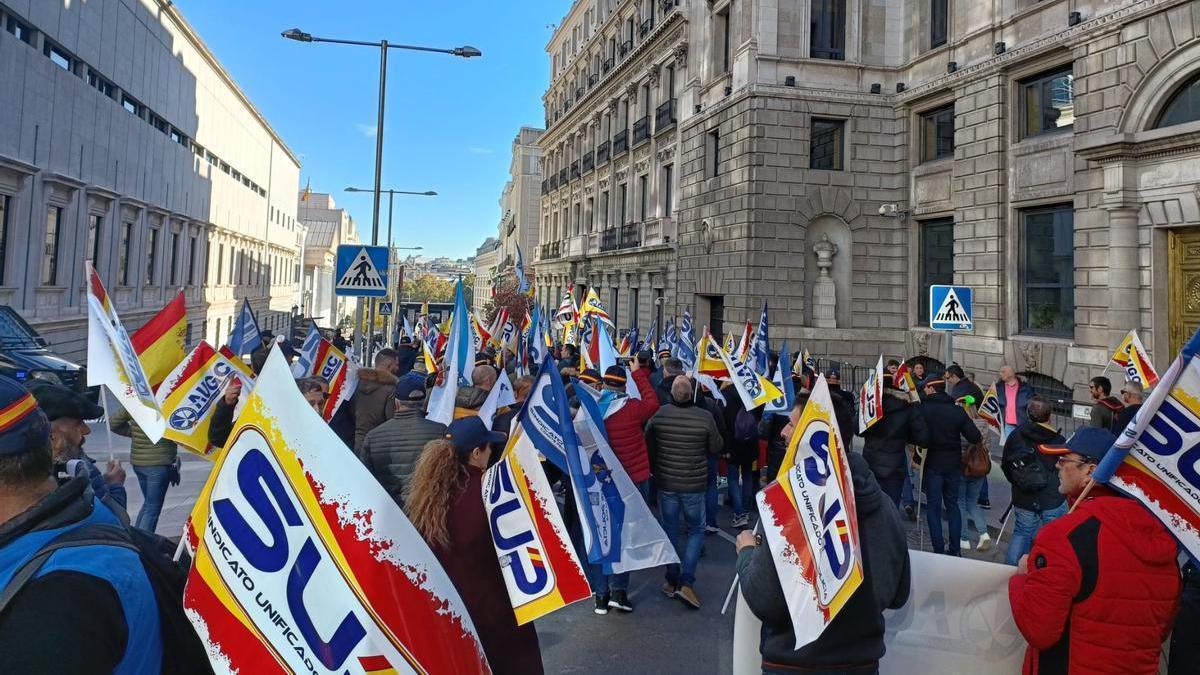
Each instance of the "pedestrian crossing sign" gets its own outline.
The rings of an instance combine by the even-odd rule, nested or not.
[[[950,331],[968,331],[973,330],[972,308],[972,288],[963,286],[939,285],[931,285],[930,290],[930,326],[931,330]]]
[[[354,244],[338,246],[335,274],[337,280],[334,293],[339,296],[384,297],[388,295],[387,271],[388,259],[388,248],[383,246],[366,246]]]
[[[378,312],[382,316],[388,316],[392,315],[393,311],[393,302],[380,302]]]

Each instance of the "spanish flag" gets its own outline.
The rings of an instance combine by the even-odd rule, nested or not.
[[[180,291],[176,297],[162,309],[159,313],[131,336],[131,343],[137,353],[150,385],[156,388],[186,356],[185,341],[187,328],[185,295]]]

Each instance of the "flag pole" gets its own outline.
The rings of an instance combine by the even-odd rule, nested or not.
[[[740,574],[735,572],[735,575],[725,599],[721,611],[721,615],[725,614],[733,598],[739,582]],[[753,532],[758,535],[761,524],[761,517],[756,523]]]
[[[110,424],[110,416],[105,387],[101,386],[99,390],[99,396],[104,413],[103,425],[105,430],[109,454],[109,462],[115,460],[114,443],[113,435]]]

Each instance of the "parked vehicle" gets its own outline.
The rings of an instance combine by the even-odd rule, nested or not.
[[[83,367],[54,354],[48,348],[48,343],[10,306],[0,305],[0,373],[22,382],[47,382],[61,385],[86,393],[94,401],[98,400],[99,387],[87,388],[86,383],[86,371]]]

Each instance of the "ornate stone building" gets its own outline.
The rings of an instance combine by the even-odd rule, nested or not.
[[[535,251],[539,243],[540,215],[540,189],[542,178],[542,152],[538,142],[544,130],[523,126],[514,137],[511,148],[512,155],[509,178],[503,189],[500,201],[501,218],[498,228],[500,247],[497,275],[510,276],[516,259],[516,248],[520,246],[527,271],[533,272]]]

